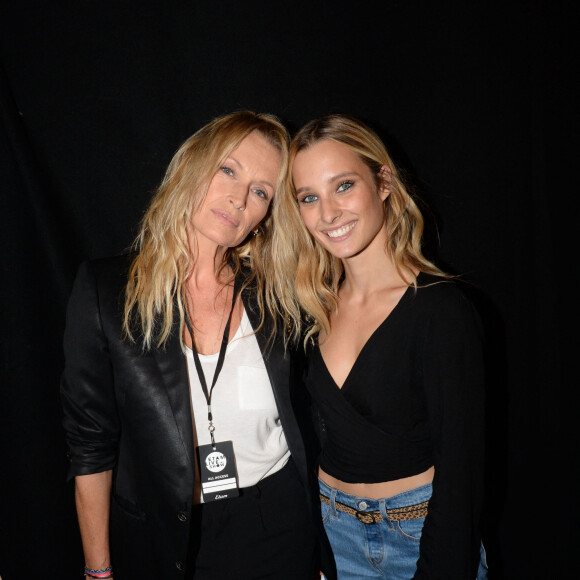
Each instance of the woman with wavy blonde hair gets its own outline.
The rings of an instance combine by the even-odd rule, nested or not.
[[[453,280],[422,255],[423,217],[379,137],[367,125],[347,115],[331,115],[309,122],[296,135],[290,145],[289,181],[284,202],[286,235],[294,237],[294,286],[285,285],[286,302],[295,301],[307,316],[293,319],[296,333],[302,328],[308,353],[307,386],[318,410],[322,447],[319,470],[319,486],[323,522],[335,556],[339,578],[409,578],[482,579],[487,576],[479,532],[483,474],[483,367],[479,319]]]
[[[316,524],[312,510],[318,509],[299,418],[304,399],[290,395],[293,377],[301,374],[285,351],[284,324],[277,323],[280,308],[275,299],[279,284],[276,266],[280,249],[274,236],[287,169],[288,135],[276,117],[244,111],[218,117],[189,138],[177,151],[145,215],[132,255],[82,264],[69,303],[64,344],[66,360],[61,389],[71,464],[69,473],[75,480],[77,509],[83,545],[86,578],[114,578],[145,578],[312,578],[320,568]]]

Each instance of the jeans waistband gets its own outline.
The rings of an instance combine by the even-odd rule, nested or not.
[[[404,508],[429,501],[432,494],[432,484],[430,483],[411,489],[389,497],[376,499],[350,494],[329,486],[321,480],[319,480],[319,488],[320,494],[357,510],[363,511],[372,510],[380,510],[382,505],[384,509],[391,509]]]

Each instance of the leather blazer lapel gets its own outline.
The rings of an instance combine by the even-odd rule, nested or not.
[[[275,338],[269,341],[272,325],[270,317],[266,316],[263,326],[255,333],[265,364],[269,376],[287,443],[297,466],[305,482],[309,482],[307,467],[306,451],[304,445],[293,402],[296,394],[293,390],[291,357],[284,347],[282,333],[284,329],[280,329]],[[242,296],[248,317],[254,329],[258,328],[260,321],[260,314],[254,292],[250,289],[243,292]]]
[[[153,353],[163,379],[167,392],[171,408],[185,449],[191,465],[194,465],[194,450],[193,429],[189,388],[189,382],[186,359],[181,349],[179,337],[179,324],[174,320],[172,333],[163,349],[155,349]]]

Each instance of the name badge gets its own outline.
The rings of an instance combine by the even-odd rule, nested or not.
[[[237,469],[236,470],[235,458],[232,441],[224,441],[215,444],[215,448],[210,444],[198,446],[197,450],[200,470],[201,488],[204,502],[209,502],[239,496]]]

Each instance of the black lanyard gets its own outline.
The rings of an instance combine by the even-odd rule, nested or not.
[[[196,368],[200,383],[208,405],[208,418],[209,424],[208,429],[210,433],[212,446],[215,448],[215,443],[214,434],[215,428],[213,424],[213,420],[211,406],[211,401],[213,390],[222,368],[225,358],[227,348],[232,315],[235,303],[237,292],[236,284],[233,290],[232,303],[230,311],[223,335],[217,363],[211,387],[208,392],[207,383],[195,344],[192,326],[187,313],[185,315],[185,322],[191,338],[192,347],[192,351]]]

